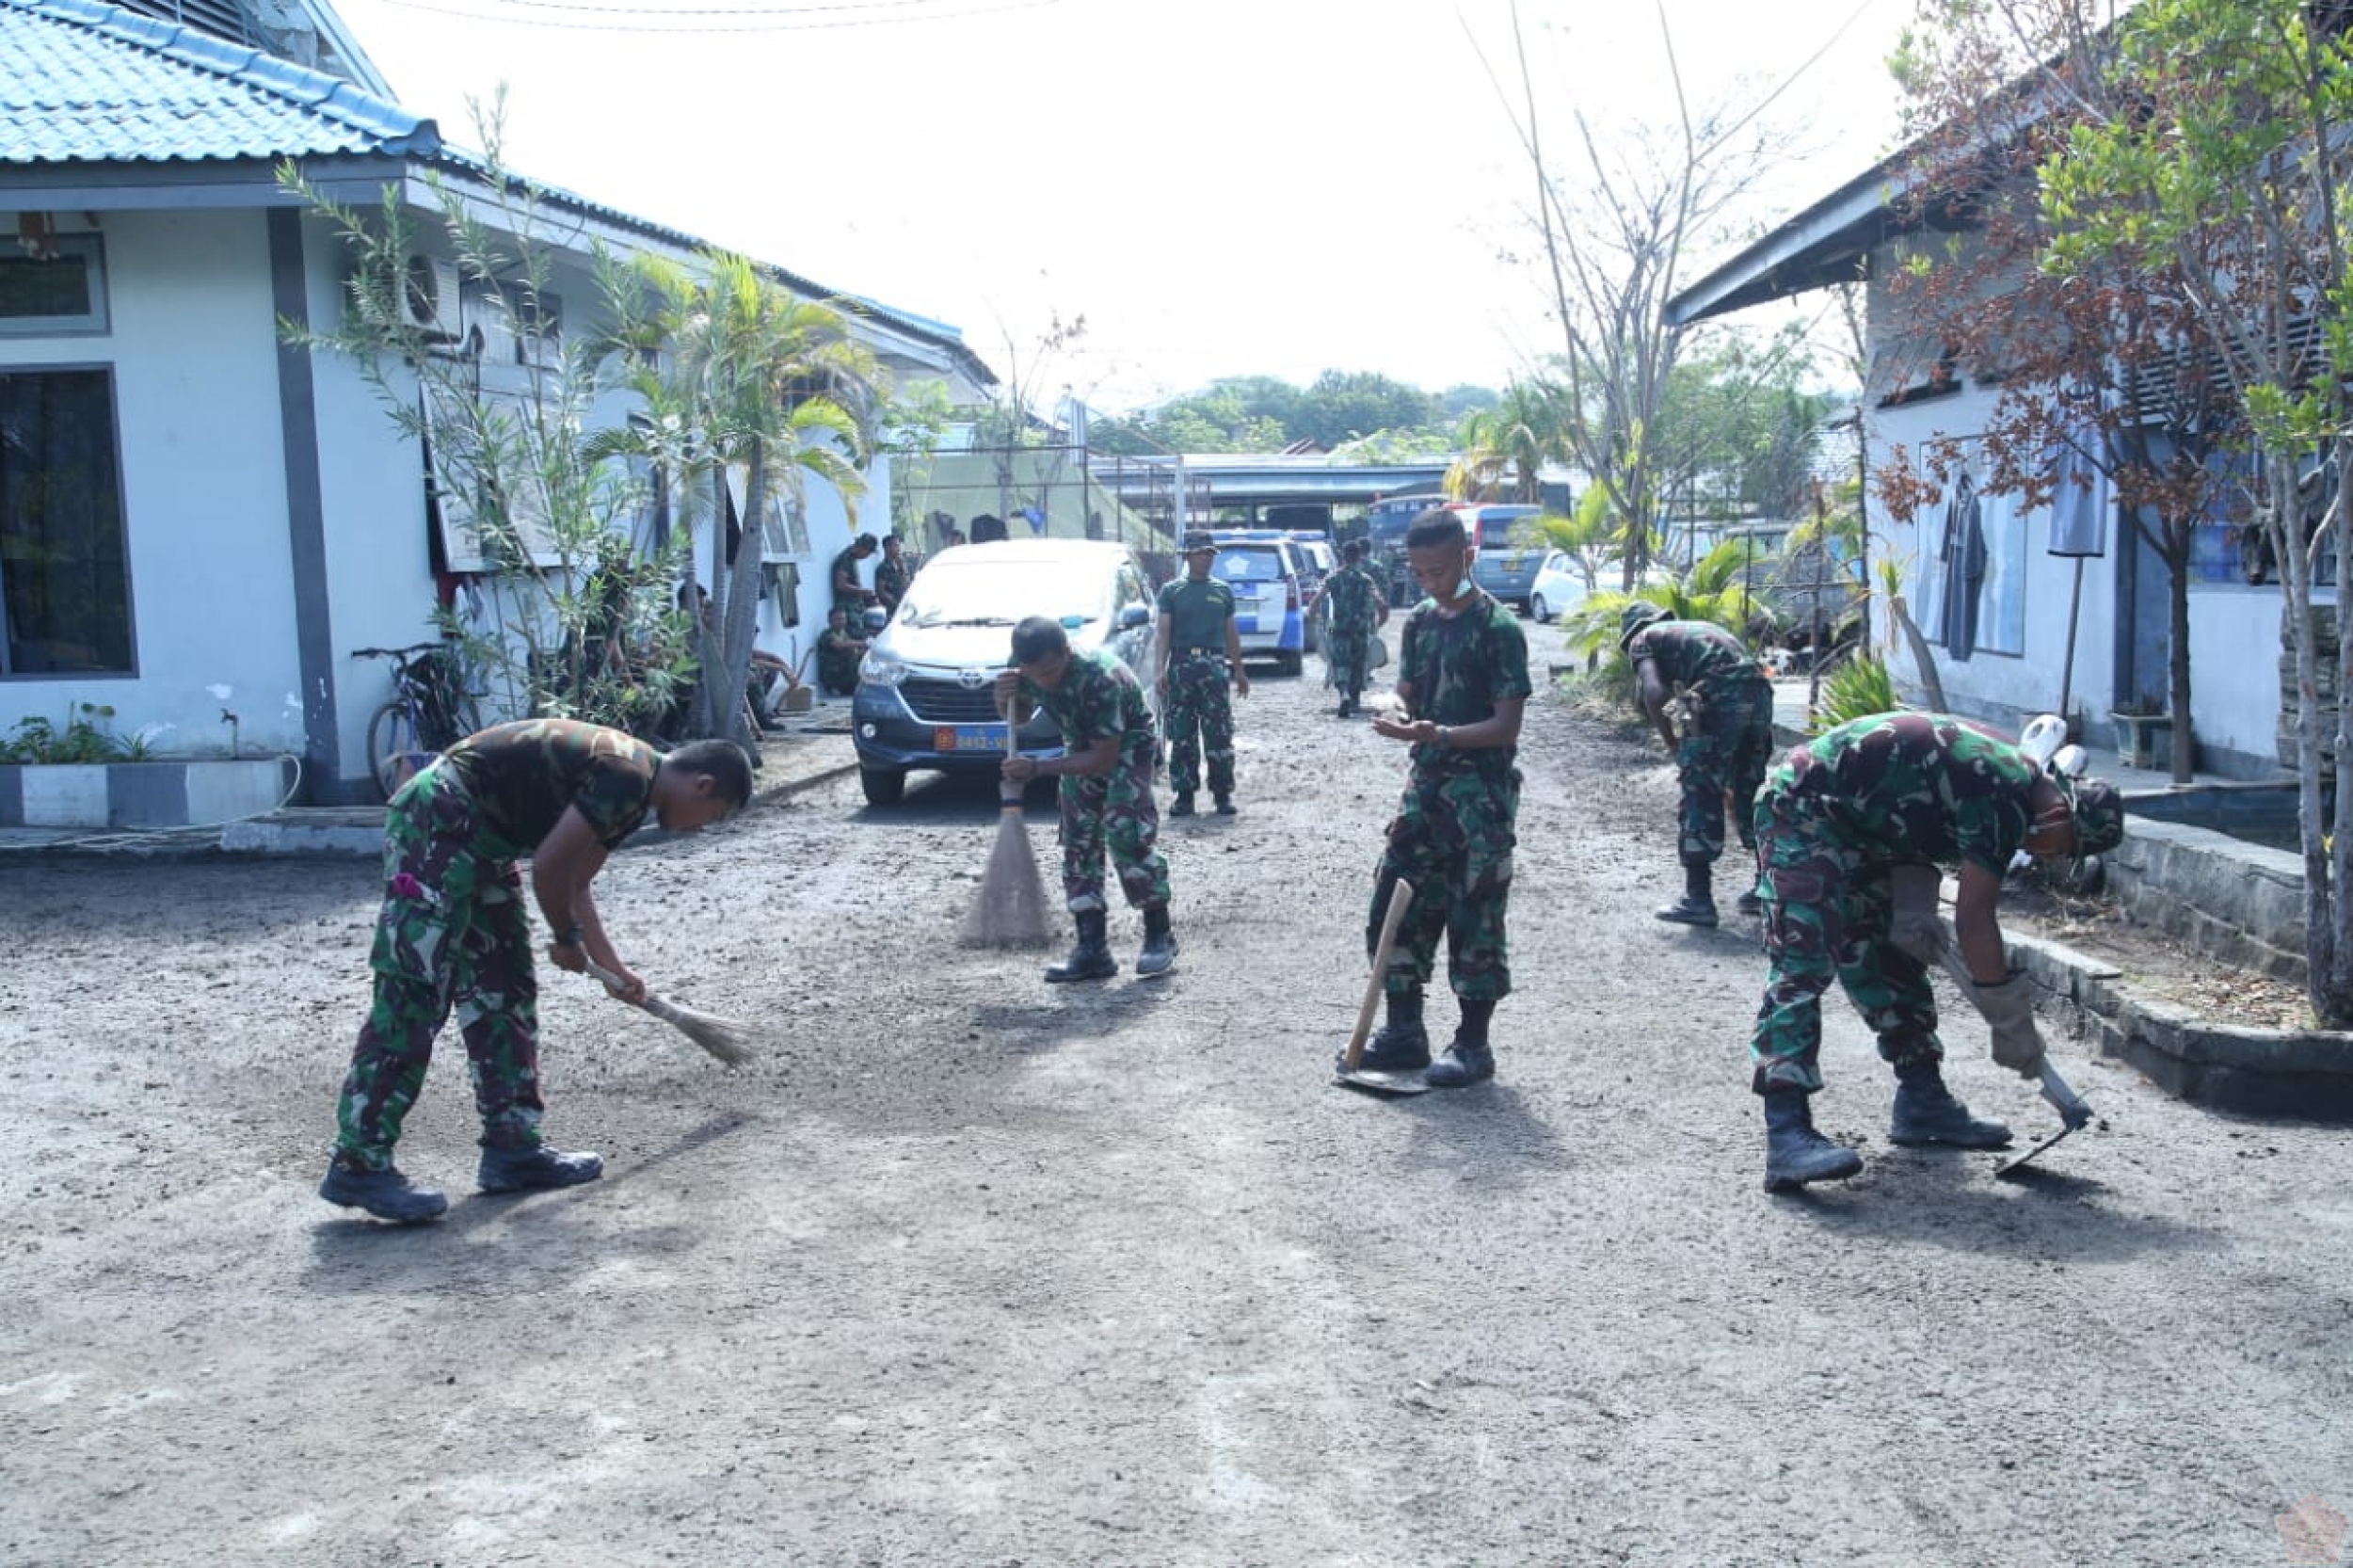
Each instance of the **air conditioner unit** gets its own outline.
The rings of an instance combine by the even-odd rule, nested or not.
[[[402,296],[408,325],[435,341],[454,344],[463,336],[461,272],[454,262],[421,254],[409,257]]]

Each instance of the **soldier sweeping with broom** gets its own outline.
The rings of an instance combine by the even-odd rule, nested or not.
[[[402,1223],[434,1219],[448,1208],[443,1193],[415,1185],[392,1162],[404,1118],[422,1090],[435,1038],[455,1004],[459,1016],[483,1130],[477,1185],[489,1192],[568,1186],[596,1179],[603,1167],[597,1154],[557,1152],[541,1142],[536,996],[529,921],[517,860],[531,857],[533,893],[553,935],[548,954],[560,968],[604,978],[617,1000],[649,1007],[647,984],[622,963],[605,932],[589,888],[610,853],[651,814],[665,830],[696,832],[738,811],[751,795],[750,760],[728,741],[696,741],[665,755],[623,731],[572,720],[537,719],[495,726],[462,740],[403,787],[387,812],[385,861],[388,887],[371,953],[375,996],[340,1096],[336,1146],[319,1193],[330,1203]]]
[[[1169,918],[1170,886],[1166,859],[1155,849],[1159,820],[1153,787],[1158,739],[1144,692],[1132,672],[1109,650],[1077,654],[1060,622],[1033,615],[1013,630],[1011,656],[1015,667],[997,676],[997,705],[1017,724],[1031,708],[1042,706],[1058,725],[1065,754],[1054,760],[1010,756],[1001,766],[1002,778],[1018,785],[1037,776],[1058,776],[1064,901],[1077,927],[1077,942],[1066,960],[1045,970],[1046,980],[1061,983],[1110,978],[1119,968],[1109,951],[1103,860],[1107,846],[1127,901],[1142,910],[1145,935],[1135,967],[1139,978],[1154,978],[1172,969],[1177,951]]]

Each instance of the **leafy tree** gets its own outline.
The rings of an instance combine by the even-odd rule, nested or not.
[[[693,664],[680,643],[657,635],[670,608],[667,592],[635,593],[646,582],[665,583],[673,558],[649,537],[631,542],[647,493],[623,462],[582,437],[606,388],[599,348],[574,334],[545,332],[543,304],[553,291],[555,259],[539,188],[503,168],[500,110],[494,102],[476,120],[486,150],[488,201],[428,175],[436,219],[466,289],[470,315],[493,337],[534,344],[536,364],[497,384],[485,375],[485,335],[450,344],[420,328],[409,308],[409,259],[422,248],[417,222],[392,185],[371,209],[329,199],[290,163],[278,170],[279,184],[329,224],[354,262],[339,319],[327,329],[280,324],[287,341],[351,360],[395,427],[427,453],[444,520],[469,526],[492,571],[481,581],[492,630],[478,634],[445,616],[432,617],[456,648],[460,678],[493,712],[568,714],[640,729]],[[631,665],[592,657],[613,636],[656,655]],[[600,248],[593,259],[600,292],[620,273],[617,264]]]
[[[855,511],[882,400],[879,369],[840,312],[789,294],[744,257],[714,252],[695,272],[652,255],[639,259],[634,275],[643,288],[616,299],[621,324],[611,344],[627,385],[643,402],[644,418],[608,434],[606,448],[655,458],[689,492],[708,495],[710,610],[695,630],[702,656],[694,723],[698,733],[751,743],[744,701],[755,638],[764,526],[776,497],[791,509],[804,505],[806,481],[812,476],[832,486]],[[744,477],[744,515],[731,552],[726,517],[729,473],[740,469]]]
[[[1554,362],[1576,416],[1568,426],[1577,461],[1625,521],[1625,583],[1630,588],[1652,555],[1666,455],[1659,436],[1670,379],[1684,346],[1687,329],[1665,319],[1665,303],[1675,295],[1685,248],[1713,236],[1786,144],[1786,137],[1761,130],[1755,117],[1717,109],[1695,112],[1674,86],[1675,125],[1664,132],[1636,125],[1606,138],[1581,110],[1570,112],[1576,177],[1553,166],[1539,104],[1558,100],[1535,83],[1515,10],[1516,103],[1507,103],[1534,182],[1534,224],[1562,350]]]
[[[2052,234],[2041,261],[2052,276],[2092,282],[2123,268],[2173,280],[2181,324],[2209,351],[2217,400],[2243,430],[2251,462],[2248,499],[2281,568],[2285,609],[2282,625],[2296,674],[2297,764],[2311,1004],[2325,1027],[2353,1025],[2353,900],[2343,896],[2353,870],[2353,792],[2337,791],[2332,820],[2325,819],[2327,759],[2353,757],[2353,701],[2339,701],[2331,736],[2321,733],[2320,637],[2312,591],[2322,560],[2332,559],[2338,584],[2353,584],[2352,493],[2334,478],[2353,472],[2353,271],[2347,264],[2345,198],[2353,154],[2353,56],[2345,45],[2346,8],[2295,0],[2146,0],[2113,24],[2113,48],[2101,58],[2106,111],[2075,120],[2038,167],[2040,215]],[[2353,593],[2339,591],[2333,612],[2335,694],[2353,696]],[[2311,518],[2301,487],[2308,474],[2327,500]]]
[[[1917,116],[1929,123],[1913,158],[1917,194],[1904,203],[1906,216],[1927,235],[1890,284],[1890,301],[1912,349],[1883,380],[1917,384],[1928,353],[2001,384],[1981,435],[1941,439],[1917,456],[1899,449],[1881,469],[1880,493],[1895,517],[1909,519],[1953,480],[1975,444],[1983,492],[2016,495],[2029,508],[2058,501],[2059,455],[2072,452],[2106,476],[2140,540],[2166,568],[2169,584],[2169,699],[2173,717],[2172,779],[2192,778],[2190,586],[2196,527],[2217,504],[2225,483],[2218,458],[2245,426],[2200,372],[2213,348],[2205,326],[2188,306],[2197,260],[2150,244],[2073,248],[2073,263],[2054,266],[2067,220],[2038,199],[2043,177],[2068,161],[2074,137],[2137,115],[2137,85],[2111,66],[2111,47],[2090,0],[1932,0],[1926,27],[1908,38],[1897,63]]]
[[[1531,505],[1540,500],[1542,468],[1566,460],[1571,442],[1567,425],[1573,412],[1561,389],[1552,382],[1528,376],[1513,380],[1497,402],[1465,416],[1455,435],[1456,459],[1446,477],[1445,489],[1454,499],[1468,501],[1505,500]]]
[[[1385,431],[1424,431],[1437,424],[1439,409],[1434,399],[1417,389],[1378,374],[1325,370],[1306,391],[1289,427],[1293,440],[1312,440],[1332,450]]]

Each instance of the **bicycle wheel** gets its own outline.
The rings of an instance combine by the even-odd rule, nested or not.
[[[419,769],[422,758],[430,754],[422,742],[414,717],[404,701],[387,701],[373,713],[367,728],[366,755],[373,776],[383,798],[388,801]]]

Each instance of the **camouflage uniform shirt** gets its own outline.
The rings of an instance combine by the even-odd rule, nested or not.
[[[1749,651],[1732,632],[1711,622],[1684,620],[1653,621],[1637,633],[1627,649],[1629,661],[1637,666],[1645,659],[1656,662],[1659,675],[1668,684],[1692,688],[1714,687],[1702,696],[1722,695],[1736,685],[1762,679],[1762,670]]]
[[[1061,685],[1049,694],[1024,680],[1022,693],[1054,718],[1065,750],[1079,753],[1105,737],[1118,736],[1122,757],[1155,744],[1154,724],[1144,692],[1131,670],[1114,653],[1099,649],[1090,652],[1073,651]]]
[[[1331,631],[1338,635],[1369,633],[1375,628],[1380,601],[1379,585],[1370,569],[1360,563],[1341,568],[1324,587]]]
[[[1401,633],[1397,684],[1412,691],[1413,719],[1430,719],[1447,728],[1479,723],[1493,716],[1497,702],[1531,696],[1524,633],[1513,612],[1481,590],[1470,605],[1451,617],[1441,616],[1434,601],[1425,599],[1408,616]],[[1457,769],[1473,769],[1495,776],[1513,773],[1515,746],[1456,751],[1431,743],[1413,747],[1415,779]]]
[[[1843,724],[1790,752],[1758,796],[1756,814],[1760,835],[1772,825],[1829,840],[1865,863],[1973,862],[2002,876],[2032,827],[2036,765],[2014,746],[1948,715],[1905,713],[1878,715]]]
[[[546,838],[568,808],[578,808],[606,849],[616,847],[640,825],[651,806],[654,781],[662,759],[653,747],[623,731],[576,720],[539,718],[494,726],[466,738],[444,754],[440,766],[454,770],[472,802],[495,854],[527,856]]]

